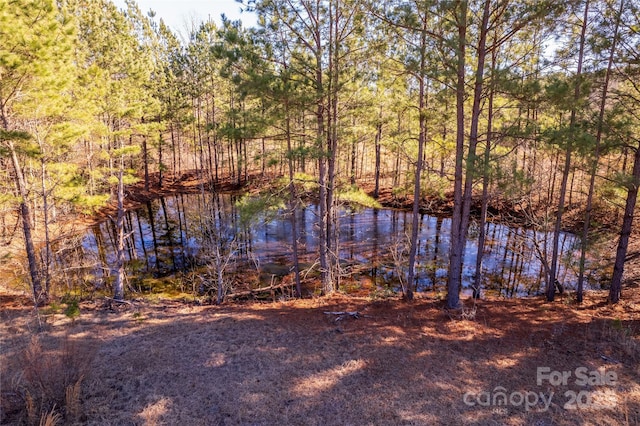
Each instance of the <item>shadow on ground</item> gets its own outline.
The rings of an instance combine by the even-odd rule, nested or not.
[[[73,325],[66,319],[49,317],[48,331],[41,334],[45,347],[58,348],[65,335],[79,343],[94,347],[96,353],[88,376],[83,383],[79,424],[150,425],[164,424],[201,425],[312,425],[563,424],[638,424],[640,420],[640,396],[637,304],[598,316],[602,312],[533,300],[479,302],[473,320],[459,320],[434,300],[419,300],[412,304],[349,298],[337,298],[267,304],[251,304],[216,307],[199,307],[168,303],[161,305],[137,303],[117,312],[87,306]],[[26,343],[24,316],[4,316],[2,364],[15,371],[3,371],[3,382],[20,368],[20,350]],[[539,384],[538,369],[546,367],[548,372],[569,372],[566,382],[554,383],[552,376],[543,376]],[[596,370],[616,377],[615,382],[595,383]],[[337,311],[359,311],[360,318],[324,313]],[[581,367],[592,383],[583,386],[576,369]]]

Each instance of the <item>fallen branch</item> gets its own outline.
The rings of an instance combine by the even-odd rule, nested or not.
[[[111,302],[116,302],[116,303],[132,305],[133,307],[133,303],[129,301],[125,300],[121,300],[108,297],[105,296],[105,300],[106,299]]]
[[[135,304],[130,301],[126,300],[120,300],[108,297],[105,296],[105,302],[103,306],[110,308],[108,309],[113,309],[116,307],[126,305],[135,308]]]
[[[268,292],[278,289],[282,289],[291,287],[295,286],[295,283],[282,283],[284,284],[272,285],[267,287],[263,287],[249,290],[245,291],[237,292],[226,295],[226,298],[234,298],[250,296],[261,293]]]
[[[335,320],[336,322],[341,320],[348,316],[355,319],[359,319],[362,315],[363,318],[365,316],[361,314],[357,311],[351,311],[353,312],[345,311],[326,311],[328,312],[324,312],[324,314],[329,315],[336,315],[337,317]]]

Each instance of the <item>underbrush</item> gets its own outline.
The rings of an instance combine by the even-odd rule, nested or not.
[[[640,334],[638,330],[635,330],[633,324],[626,324],[619,319],[615,319],[608,323],[604,323],[602,333],[603,338],[617,345],[619,352],[629,357],[633,361],[637,362],[640,361]]]
[[[12,424],[49,425],[66,424],[81,420],[81,396],[82,384],[90,372],[90,365],[95,355],[95,348],[89,343],[80,344],[67,334],[57,348],[46,348],[41,338],[33,335],[22,356],[16,361],[15,372],[3,396],[3,411],[1,420]]]

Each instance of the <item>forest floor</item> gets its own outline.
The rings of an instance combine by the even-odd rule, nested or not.
[[[67,400],[67,424],[106,425],[451,425],[640,425],[640,296],[636,290],[615,306],[608,305],[603,292],[589,292],[583,306],[572,305],[567,298],[550,303],[535,299],[465,301],[464,311],[446,312],[441,301],[420,297],[411,304],[400,300],[339,296],[265,303],[254,302],[212,306],[201,306],[169,301],[134,300],[116,307],[103,300],[80,303],[78,316],[72,320],[62,312],[43,309],[37,318],[27,296],[0,293],[0,363],[2,399],[1,424],[21,424],[28,417],[24,402],[31,397],[32,419],[37,425],[38,409],[46,398],[64,408],[67,385],[80,384]]]
[[[447,312],[442,301],[420,294],[411,304],[394,297],[348,295],[268,302],[235,302],[212,307],[171,300],[140,298],[116,306],[106,297],[80,302],[79,306],[61,303],[35,311],[27,294],[0,287],[0,424],[39,424],[41,412],[54,409],[67,418],[58,424],[119,425],[319,425],[446,425],[474,424],[489,425],[640,425],[640,237],[632,239],[621,303],[609,306],[606,292],[589,291],[579,307],[568,294],[549,304],[541,298],[466,300],[463,311]],[[127,199],[131,205],[171,193],[200,190],[195,176],[186,176],[161,190],[132,188]],[[238,189],[230,180],[219,185],[220,190]],[[387,193],[386,206],[399,201]],[[618,239],[611,238],[613,251]]]

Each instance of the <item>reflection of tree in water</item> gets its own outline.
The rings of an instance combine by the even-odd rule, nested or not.
[[[186,270],[203,276],[204,290],[222,291],[234,281],[236,272],[244,273],[252,270],[259,275],[261,268],[286,271],[281,276],[292,270],[291,222],[285,207],[270,215],[257,215],[250,225],[242,218],[237,196],[217,193],[201,193],[190,195],[179,195],[147,203],[144,207],[127,215],[127,259],[130,267],[141,266],[158,277]],[[411,230],[411,212],[361,208],[342,210],[339,231],[341,264],[353,283],[366,274],[369,282],[399,290],[406,273],[403,238]],[[547,234],[488,222],[486,226],[482,284],[483,290],[509,297],[538,293],[545,271],[545,258],[542,251]],[[419,244],[417,248],[416,281],[418,291],[441,291],[445,288],[448,269],[449,235],[450,219],[421,214],[419,221]],[[299,255],[306,268],[316,262],[318,248],[316,232],[317,206],[312,204],[296,210],[300,228]],[[112,223],[106,222],[91,230],[85,239],[85,245],[107,269],[113,258],[114,235]],[[473,281],[473,269],[477,252],[477,233],[472,227],[466,250],[464,283],[467,288]],[[562,244],[566,266],[572,263],[574,238],[565,233]],[[559,275],[565,282],[574,279],[569,267],[562,267]],[[95,276],[106,278],[107,274],[97,272]]]
[[[108,281],[109,269],[104,270],[101,266],[105,264],[102,259],[106,259],[104,238],[100,233],[93,246],[99,250],[90,249],[83,243],[85,236],[76,236],[60,239],[52,242],[51,250],[55,267],[50,269],[52,273],[51,280],[52,285],[60,286],[67,292],[78,289],[81,293],[86,292],[92,293],[97,287],[101,287]]]

